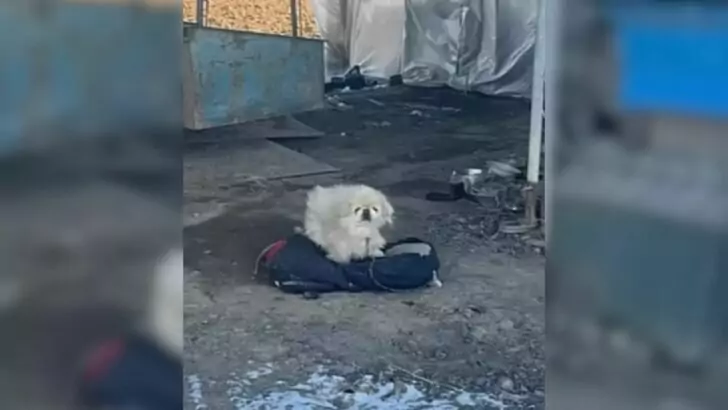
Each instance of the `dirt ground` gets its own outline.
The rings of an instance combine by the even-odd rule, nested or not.
[[[290,0],[207,0],[207,26],[219,28],[288,35],[292,35]],[[309,0],[299,0],[299,34],[304,37],[319,37],[318,31],[310,2]],[[184,21],[192,22],[196,21],[196,0],[183,0],[183,15]]]
[[[474,96],[443,89],[393,88],[342,95],[333,108],[298,115],[297,119],[326,133],[324,138],[283,141],[284,145],[342,169],[342,173],[277,181],[221,181],[208,189],[186,192],[185,218],[186,409],[544,409],[544,259],[538,251],[539,234],[516,237],[497,234],[497,221],[514,216],[504,208],[519,207],[509,183],[493,180],[493,186],[503,192],[499,200],[477,204],[467,201],[436,203],[423,199],[427,192],[447,189],[447,179],[454,168],[484,167],[487,160],[526,160],[529,110],[523,101]],[[372,185],[390,195],[397,212],[396,226],[388,237],[418,236],[434,243],[441,258],[443,287],[388,294],[326,294],[315,300],[284,294],[252,277],[255,258],[266,245],[290,234],[302,216],[305,191],[314,185],[351,180]],[[233,142],[220,146],[194,146],[187,149],[234,149]]]

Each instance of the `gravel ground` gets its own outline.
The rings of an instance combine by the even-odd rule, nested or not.
[[[207,25],[211,27],[275,34],[291,35],[292,31],[290,7],[290,0],[207,0]],[[301,0],[299,4],[299,34],[304,37],[319,37],[318,31],[310,2],[306,0]],[[183,0],[183,17],[185,21],[192,22],[196,21],[196,0]]]

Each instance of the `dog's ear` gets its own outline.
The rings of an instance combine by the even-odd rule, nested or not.
[[[310,189],[309,189],[306,195],[307,201],[312,201],[316,197],[320,196],[322,194],[323,188],[322,186],[318,185],[317,185]]]
[[[388,198],[384,197],[382,203],[383,201],[383,210],[382,215],[385,221],[388,225],[393,225],[394,212],[394,208],[393,207],[387,199]]]

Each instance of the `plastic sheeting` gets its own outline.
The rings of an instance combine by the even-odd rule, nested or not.
[[[353,65],[359,65],[366,76],[384,78],[401,73],[406,83],[413,85],[432,86],[446,85],[458,89],[496,95],[530,96],[533,71],[533,61],[539,0],[311,0],[322,36],[326,41],[326,78],[342,74]]]
[[[365,76],[376,78],[387,78],[396,74],[401,74],[404,46],[405,12],[404,0],[310,0],[312,5],[320,33],[326,41],[325,50],[325,68],[327,80],[334,76],[341,76],[354,65],[359,65]]]

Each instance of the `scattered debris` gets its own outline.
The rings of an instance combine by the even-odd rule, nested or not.
[[[303,299],[308,300],[315,300],[320,298],[320,294],[316,292],[308,291],[307,291],[302,294]]]
[[[325,93],[328,93],[336,90],[340,90],[346,87],[343,77],[332,77],[329,82],[328,82],[324,85],[324,89]]]
[[[400,75],[394,75],[389,78],[389,86],[397,86],[402,85],[404,84],[403,79],[404,78]]]
[[[327,101],[333,108],[341,111],[346,110],[353,108],[352,106],[342,101],[338,97],[334,96],[327,96]]]
[[[529,245],[535,248],[541,249],[545,248],[545,241],[542,239],[540,239],[528,237],[529,238],[525,238],[525,242]]]
[[[436,106],[427,104],[415,103],[404,103],[402,105],[410,109],[423,113],[426,111],[432,111],[455,112],[459,112],[462,110],[454,107],[442,106]]]
[[[354,65],[344,76],[343,82],[349,89],[354,90],[359,90],[364,88],[368,85],[366,78],[362,75],[360,67],[358,65]]]
[[[528,232],[534,229],[538,225],[534,224],[525,223],[521,221],[505,221],[499,225],[499,231],[506,234],[523,234]]]
[[[479,201],[467,192],[464,180],[459,180],[458,176],[454,171],[449,184],[449,193],[437,192],[430,192],[425,195],[425,200],[436,202],[453,202],[462,199],[466,199],[476,203]]]
[[[449,182],[449,192],[430,192],[424,198],[430,201],[449,202],[465,199],[480,205],[472,215],[453,215],[453,220],[446,222],[438,221],[438,226],[447,226],[465,233],[461,235],[464,239],[469,236],[485,239],[493,243],[499,252],[515,255],[525,252],[545,253],[542,244],[543,231],[538,229],[540,223],[527,224],[523,221],[524,201],[523,188],[527,184],[525,180],[513,177],[523,173],[513,161],[489,161],[487,170],[476,168],[452,171]]]
[[[516,167],[513,163],[513,161],[508,162],[496,161],[490,161],[487,163],[488,167],[488,173],[491,174],[506,178],[512,178],[521,173],[521,170]]]
[[[471,168],[464,171],[453,171],[450,178],[450,194],[434,193],[430,193],[425,198],[432,201],[455,201],[461,199],[466,199],[474,202],[479,203],[478,197],[493,197],[497,195],[497,192],[491,189],[486,186],[482,169],[475,168]]]
[[[509,391],[513,391],[515,386],[515,385],[512,379],[504,376],[500,378],[499,382],[499,386],[504,390]]]
[[[388,127],[392,125],[389,121],[383,121],[379,122],[375,121],[366,121],[365,124],[367,127],[378,128],[384,128]]]
[[[360,66],[356,65],[351,68],[341,77],[336,76],[332,77],[328,83],[326,83],[324,89],[325,93],[329,93],[338,90],[341,92],[347,92],[361,90],[365,88],[372,88],[370,87],[378,88],[381,86],[387,87],[387,84],[381,84],[374,80],[368,79],[362,74]]]
[[[371,102],[371,103],[380,107],[384,107],[385,105],[385,104],[377,100],[370,98],[371,99],[367,99],[367,101]]]

